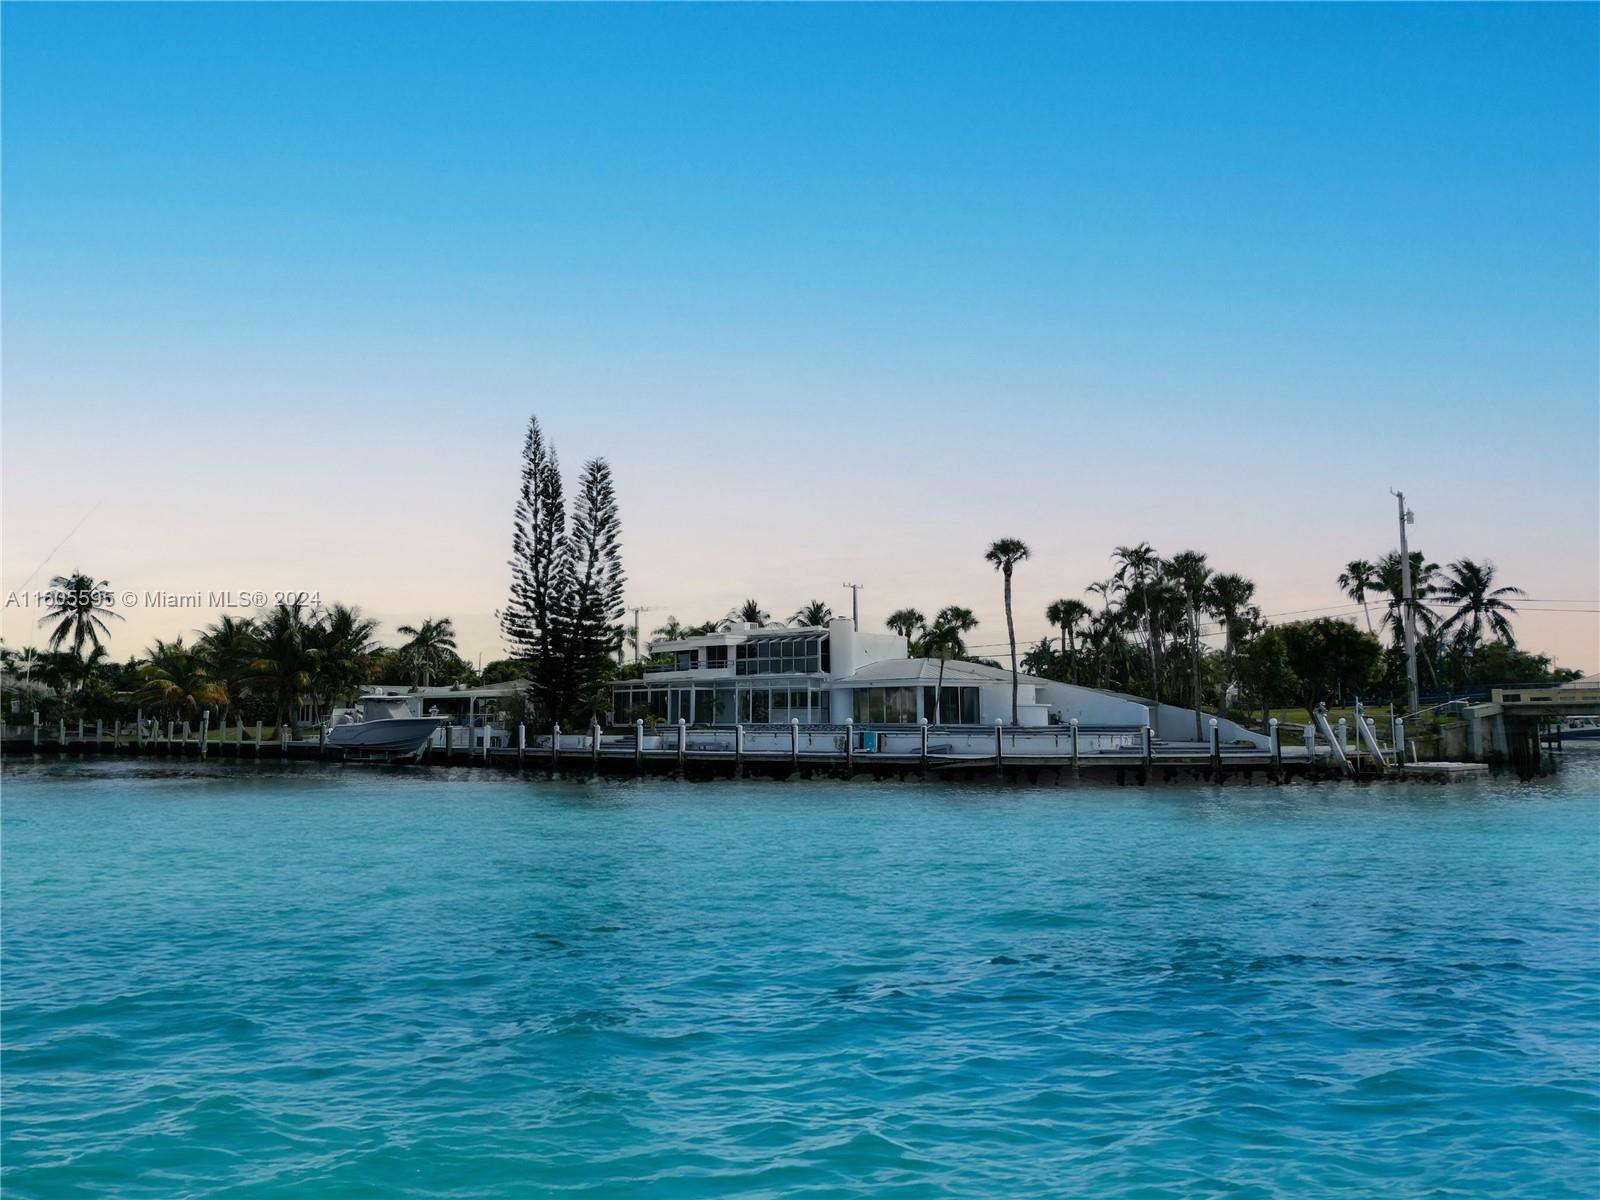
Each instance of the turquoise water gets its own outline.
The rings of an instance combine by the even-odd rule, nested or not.
[[[3,1187],[6,1197],[1038,1196],[1585,1196],[1600,1192],[1600,755],[1573,756],[1563,776],[1531,785],[1044,789],[920,785],[522,781],[469,772],[87,762],[8,766],[3,793]]]

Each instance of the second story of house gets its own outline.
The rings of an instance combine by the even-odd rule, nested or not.
[[[905,639],[893,634],[863,633],[856,630],[849,618],[834,618],[823,626],[729,622],[713,633],[650,643],[648,651],[652,659],[643,669],[647,680],[662,682],[709,681],[754,676],[785,676],[827,680],[847,678],[862,667],[878,662],[908,658]]]

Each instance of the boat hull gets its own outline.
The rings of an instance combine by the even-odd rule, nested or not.
[[[407,754],[418,752],[428,743],[433,733],[443,722],[439,717],[387,719],[333,726],[328,733],[328,745],[364,753]]]

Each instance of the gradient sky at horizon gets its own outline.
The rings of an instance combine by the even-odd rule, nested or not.
[[[780,616],[816,596],[847,612],[841,580],[861,581],[864,624],[901,605],[973,607],[989,651],[1004,640],[999,581],[980,555],[994,536],[1019,535],[1034,548],[1016,583],[1020,638],[1045,634],[1044,605],[1109,574],[1112,546],[1147,539],[1165,554],[1192,547],[1255,579],[1268,614],[1336,608],[1340,565],[1395,545],[1393,485],[1418,511],[1412,543],[1434,559],[1488,558],[1534,598],[1517,627],[1525,645],[1589,672],[1600,668],[1600,81],[1596,6],[123,6],[6,4],[3,54],[4,284],[0,592],[79,566],[131,590],[305,589],[360,606],[386,626],[450,614],[470,656],[501,654],[492,613],[503,597],[522,428],[536,412],[568,469],[604,454],[619,480],[630,601],[698,622],[754,595]],[[216,615],[137,609],[112,631],[118,658]],[[43,643],[26,614],[8,610],[7,645]]]

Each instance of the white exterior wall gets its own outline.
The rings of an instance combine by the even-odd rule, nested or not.
[[[882,661],[906,661],[905,640],[895,634],[858,633],[848,617],[834,617],[828,624],[830,651],[830,679],[846,679],[865,666]]]
[[[1038,686],[1042,700],[1059,715],[1063,725],[1075,719],[1082,725],[1144,727],[1150,720],[1149,709],[1143,704],[1094,689],[1046,680]]]

